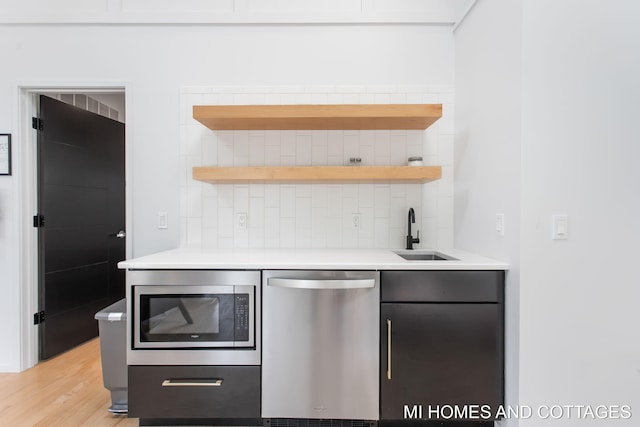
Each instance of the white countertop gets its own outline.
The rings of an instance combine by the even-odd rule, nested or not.
[[[453,249],[435,251],[457,260],[442,261],[408,261],[395,254],[393,249],[191,249],[176,249],[122,261],[117,265],[122,269],[301,269],[310,270],[314,269],[329,270],[507,270],[509,267],[507,263],[487,258],[470,253]],[[416,254],[427,250],[415,250]]]

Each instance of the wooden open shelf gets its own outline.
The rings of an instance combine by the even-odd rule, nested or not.
[[[294,166],[290,167],[280,166],[273,167],[193,167],[193,179],[213,183],[241,183],[274,182],[324,183],[329,182],[362,182],[385,181],[421,183],[439,179],[441,175],[441,166]]]
[[[249,105],[193,106],[193,118],[213,130],[341,130],[402,129],[426,129],[442,116],[442,104],[349,104],[347,105]]]

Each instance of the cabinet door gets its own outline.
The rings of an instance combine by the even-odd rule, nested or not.
[[[493,414],[498,404],[503,402],[502,339],[501,306],[497,304],[423,303],[383,303],[381,307],[381,419],[405,419],[405,405],[411,410],[414,405],[422,405],[422,418],[429,419],[439,418],[428,409],[435,409],[439,406],[490,405]]]

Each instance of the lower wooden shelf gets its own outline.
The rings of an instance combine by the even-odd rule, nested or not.
[[[271,182],[304,182],[308,183],[345,182],[378,182],[383,181],[421,183],[439,179],[441,175],[441,166],[294,166],[290,167],[284,166],[276,166],[274,167],[194,167],[192,173],[193,179],[213,183],[248,183]]]

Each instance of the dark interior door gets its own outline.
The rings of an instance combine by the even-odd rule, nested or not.
[[[39,100],[41,125],[38,131],[38,207],[43,223],[39,229],[39,305],[45,316],[40,326],[40,359],[47,359],[98,335],[97,322],[93,317],[99,310],[124,297],[124,273],[117,268],[117,263],[125,258],[125,239],[121,230],[125,231],[124,124],[42,95]]]

